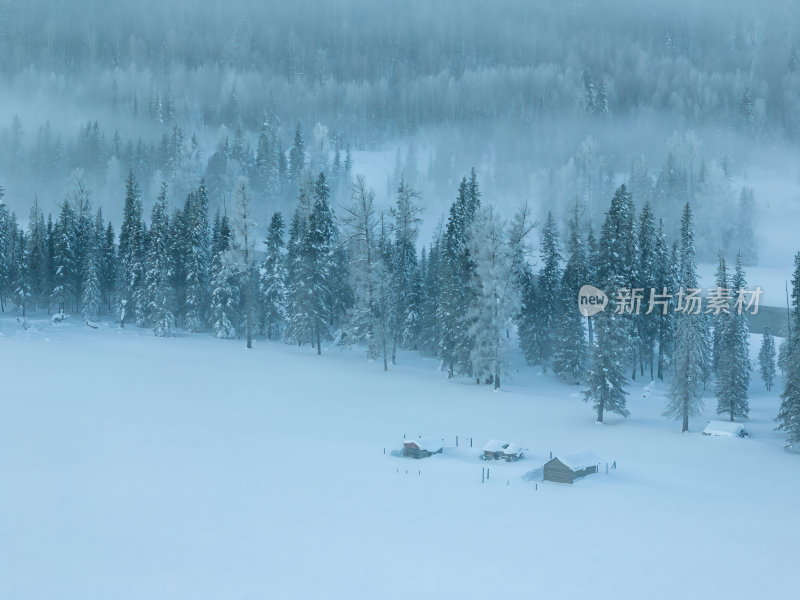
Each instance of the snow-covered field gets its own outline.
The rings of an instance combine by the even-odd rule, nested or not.
[[[705,416],[692,421],[690,434],[680,434],[680,424],[662,419],[664,385],[631,385],[628,421],[612,415],[600,426],[577,389],[519,364],[501,392],[463,380],[447,380],[434,361],[407,354],[387,373],[358,352],[329,347],[320,358],[309,349],[259,341],[251,352],[240,342],[223,342],[206,335],[157,340],[149,331],[103,324],[96,332],[74,321],[55,326],[41,317],[23,331],[11,316],[0,317],[0,598],[11,600],[349,598],[788,598],[797,567],[796,543],[800,536],[800,457],[783,451],[783,435],[773,430],[779,392],[766,393],[754,371],[748,439],[706,437],[699,433],[714,413],[715,399],[707,397]],[[619,467],[568,485],[525,481],[521,476],[554,455],[585,448]],[[419,461],[393,456],[404,436],[444,436],[450,446],[443,454]],[[530,451],[520,463],[480,462],[479,448],[492,437],[517,442]],[[481,470],[490,467],[490,480],[481,484]]]

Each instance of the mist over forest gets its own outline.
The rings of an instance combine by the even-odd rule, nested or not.
[[[743,224],[757,222],[770,200],[749,180],[765,171],[797,186],[800,126],[800,6],[794,2],[774,2],[766,12],[755,2],[692,2],[422,1],[253,2],[3,0],[0,4],[0,179],[6,202],[23,224],[35,196],[45,213],[56,213],[79,179],[112,221],[121,219],[125,180],[130,170],[141,184],[146,215],[166,180],[170,202],[178,206],[204,175],[213,209],[226,206],[240,174],[248,176],[255,195],[257,223],[263,233],[273,210],[292,211],[298,187],[282,169],[300,126],[311,171],[331,172],[338,206],[349,200],[349,179],[337,176],[350,153],[353,175],[364,174],[381,204],[389,206],[401,176],[419,192],[424,209],[421,243],[425,244],[456,195],[459,180],[475,166],[485,196],[510,215],[525,200],[540,220],[552,209],[563,224],[577,201],[590,221],[598,225],[618,184],[626,181],[638,207],[649,200],[673,237],[677,232],[680,209],[688,198],[696,205],[699,258],[711,261],[720,247],[733,255],[742,244],[751,248],[747,263],[758,263],[759,235],[742,243]]]

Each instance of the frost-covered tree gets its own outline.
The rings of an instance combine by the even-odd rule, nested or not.
[[[605,412],[611,412],[627,418],[629,414],[627,403],[626,379],[623,366],[625,362],[626,350],[625,344],[629,340],[623,322],[624,316],[615,313],[616,304],[613,298],[609,296],[609,302],[605,311],[598,314],[595,319],[595,338],[591,353],[591,366],[586,376],[587,388],[584,392],[584,400],[588,402],[591,398],[597,417],[597,423],[603,423]],[[612,282],[616,281],[621,285],[621,278],[612,278]]]
[[[38,198],[35,197],[30,213],[28,224],[26,257],[27,263],[26,267],[29,274],[31,289],[31,298],[33,309],[38,305],[49,306],[50,292],[48,277],[47,232],[43,213],[38,205]]]
[[[777,429],[782,431],[786,434],[788,443],[794,446],[800,443],[800,251],[794,257],[794,270],[792,282],[792,294],[791,333],[785,344],[787,348],[785,360],[785,381],[784,390],[781,396],[781,403],[777,419],[778,425]]]
[[[123,220],[120,232],[118,255],[119,259],[117,295],[118,299],[117,312],[120,322],[120,326],[124,327],[126,320],[133,316],[138,320],[146,309],[144,280],[145,248],[145,228],[142,218],[142,206],[140,189],[131,170],[126,181],[126,190],[123,214]]]
[[[659,240],[652,211],[649,202],[645,201],[640,216],[637,243],[636,287],[643,289],[643,306],[639,313],[633,316],[638,350],[640,375],[644,375],[645,365],[649,367],[650,380],[654,379],[654,361],[659,329],[659,311],[649,309],[649,296],[652,290],[656,290],[658,286],[657,280],[659,267]],[[657,290],[659,294],[664,290]]]
[[[306,160],[305,145],[303,137],[302,130],[300,123],[298,121],[296,127],[293,145],[289,153],[289,162],[288,166],[289,172],[289,178],[292,183],[296,185],[300,184],[301,178],[306,165]]]
[[[419,323],[420,285],[416,244],[421,208],[418,203],[418,193],[401,177],[397,187],[396,202],[391,211],[394,236],[391,254],[390,278],[391,302],[392,306],[390,323],[392,338],[391,361],[395,364],[398,345],[411,346],[416,345]]]
[[[280,331],[286,318],[286,275],[283,251],[285,246],[284,239],[285,224],[281,212],[275,212],[270,221],[265,242],[265,255],[260,272],[259,290],[261,299],[262,321],[262,329],[269,339],[274,339],[280,335]]]
[[[664,416],[682,421],[682,432],[689,431],[689,417],[699,415],[703,406],[702,395],[711,358],[708,329],[704,313],[697,314],[686,307],[678,307],[684,310],[676,315],[675,344],[673,364],[673,376],[671,382]],[[679,252],[679,274],[677,283],[685,291],[698,288],[697,270],[695,254],[693,221],[691,207],[687,202],[684,209],[681,221]]]
[[[76,222],[74,210],[70,202],[66,200],[61,205],[60,214],[55,226],[54,235],[54,288],[51,295],[58,305],[59,311],[65,311],[72,304],[76,291],[74,284],[76,277],[76,273],[80,273],[80,266],[75,252],[76,244]]]
[[[232,339],[236,337],[237,331],[236,326],[240,321],[240,300],[241,296],[236,273],[230,255],[232,233],[227,215],[218,216],[215,228],[212,263],[211,268],[211,298],[210,319],[212,327],[216,337],[222,339]]]
[[[509,350],[508,328],[519,309],[519,296],[514,276],[513,254],[507,235],[507,228],[492,205],[478,209],[468,233],[468,248],[475,266],[472,275],[471,285],[473,302],[469,310],[469,335],[472,342],[470,357],[474,374],[479,382],[482,377],[494,383],[494,389],[500,388],[501,373],[508,364]]]
[[[384,370],[388,370],[388,347],[390,339],[390,317],[389,288],[386,267],[380,248],[386,242],[382,215],[376,211],[373,191],[367,188],[364,177],[359,175],[352,184],[350,204],[344,209],[344,241],[349,248],[351,277],[354,301],[348,316],[348,321],[345,329],[346,343],[365,343],[368,357],[372,359],[382,359]]]
[[[234,215],[231,224],[234,235],[234,242],[229,253],[239,276],[242,294],[242,308],[247,349],[252,348],[252,343],[255,327],[255,302],[257,279],[255,266],[255,231],[256,223],[253,216],[252,196],[247,178],[240,177],[234,189],[235,203]]]
[[[748,393],[750,379],[749,342],[749,330],[746,315],[740,301],[734,301],[730,312],[722,321],[722,329],[719,341],[720,356],[718,365],[717,396],[718,400],[717,414],[727,414],[732,422],[737,418],[746,418],[749,412]],[[741,252],[737,257],[735,270],[731,282],[731,289],[738,298],[744,298],[746,283],[742,263]]]
[[[543,265],[538,277],[536,289],[535,316],[534,320],[536,355],[544,371],[554,355],[558,324],[563,307],[560,287],[562,274],[560,265],[561,259],[559,248],[559,236],[557,224],[551,212],[549,212],[543,226],[540,250],[540,258]]]
[[[202,331],[206,321],[205,317],[208,303],[207,299],[210,261],[209,251],[208,197],[205,182],[202,179],[197,190],[188,196],[183,214],[184,221],[185,249],[185,278],[186,290],[184,323],[187,331],[194,332]]]
[[[770,328],[766,326],[762,335],[762,343],[758,355],[761,377],[767,391],[771,391],[774,384],[776,372],[775,362],[776,354],[774,338],[771,334]]]
[[[146,262],[145,284],[147,289],[148,303],[148,318],[155,336],[162,337],[174,337],[176,325],[174,312],[175,308],[174,291],[171,284],[173,275],[170,248],[170,233],[167,200],[167,182],[162,182],[160,194],[152,209],[151,224],[149,232]]]
[[[96,228],[92,226],[86,244],[86,250],[84,259],[81,306],[81,313],[85,322],[94,321],[98,318],[103,301],[100,266],[100,245],[101,239],[98,239],[98,233]]]
[[[560,284],[562,308],[557,326],[553,371],[567,381],[578,383],[583,379],[586,372],[587,351],[586,336],[583,316],[577,308],[577,299],[580,288],[588,283],[587,257],[580,224],[580,209],[576,202],[569,224],[568,258]]]

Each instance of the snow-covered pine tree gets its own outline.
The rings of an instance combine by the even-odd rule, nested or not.
[[[152,327],[154,335],[160,337],[172,337],[175,333],[175,306],[174,291],[172,287],[172,269],[170,247],[170,232],[167,201],[167,183],[162,181],[160,194],[152,209],[151,224],[149,232],[145,280],[148,298],[148,319]]]
[[[727,266],[724,252],[720,250],[718,256],[718,265],[715,276],[715,302],[719,303],[718,307],[713,310],[718,314],[711,313],[711,322],[713,327],[712,338],[712,371],[717,375],[719,384],[725,385],[720,376],[720,367],[723,354],[728,351],[723,346],[723,339],[731,317],[731,291]]]
[[[104,303],[109,311],[111,312],[114,289],[116,280],[117,258],[114,227],[110,220],[104,228],[104,223],[102,209],[100,208],[97,213],[95,224],[98,237],[100,240],[100,280]]]
[[[286,317],[286,276],[283,252],[284,246],[284,232],[285,226],[283,217],[280,212],[275,212],[270,221],[265,242],[265,257],[261,267],[259,288],[261,300],[262,322],[262,328],[268,339],[274,339],[279,336]]]
[[[310,328],[317,350],[317,354],[321,354],[321,340],[327,336],[327,329],[330,317],[330,283],[335,265],[335,249],[337,242],[337,232],[334,214],[329,202],[329,190],[324,173],[321,171],[314,185],[314,203],[309,217],[308,226],[303,245],[303,251],[308,265],[307,278],[305,284],[308,290],[308,303],[306,307]]]
[[[201,179],[198,189],[188,197],[184,211],[184,221],[186,241],[185,246],[186,253],[185,268],[186,295],[185,304],[185,327],[187,331],[194,332],[202,331],[205,325],[208,302],[207,295],[209,287],[209,270],[210,266],[209,249],[208,197],[204,179]],[[237,183],[237,193],[240,191]]]
[[[60,216],[55,226],[54,237],[54,288],[52,292],[52,296],[58,306],[59,311],[63,312],[67,310],[73,301],[75,292],[73,285],[75,278],[75,273],[80,271],[75,253],[76,241],[76,223],[74,211],[69,201],[65,200],[61,205]]]
[[[723,322],[723,327],[719,342],[720,348],[720,357],[718,367],[717,414],[729,415],[731,422],[738,418],[746,418],[749,412],[748,393],[750,379],[749,342],[749,330],[746,313],[741,302],[744,297],[746,284],[742,263],[742,256],[740,252],[737,256],[735,271],[731,281],[731,288],[737,299],[733,304],[730,313]]]
[[[480,202],[480,195],[473,171],[470,184],[466,178],[462,178],[457,199],[451,206],[443,238],[440,272],[439,302],[437,308],[437,328],[439,332],[439,356],[448,370],[448,376],[452,377],[456,372],[470,372],[470,343],[468,332],[467,312],[471,303],[469,282],[474,268],[466,245],[468,231]]]
[[[594,316],[594,343],[591,349],[591,366],[586,376],[587,388],[584,392],[584,401],[593,400],[593,408],[597,414],[597,423],[603,423],[605,412],[611,412],[627,418],[629,414],[626,398],[628,394],[625,388],[626,380],[623,367],[627,351],[626,345],[631,341],[624,322],[625,316],[616,313],[616,299],[610,294],[606,310]],[[607,290],[616,289],[623,285],[621,276],[612,276],[602,287]]]
[[[620,289],[604,289],[609,296],[615,296],[621,288],[634,289],[638,278],[637,267],[638,257],[637,238],[634,225],[634,206],[632,197],[623,183],[616,191],[605,217],[598,246],[597,263],[597,280],[604,286],[613,280],[621,285]],[[635,315],[626,310],[623,318],[618,320],[619,325],[623,330],[620,334],[620,338],[628,338],[625,343],[632,368],[632,378],[635,379],[637,363],[638,348],[634,333]]]
[[[93,221],[85,241],[85,252],[83,270],[81,309],[81,314],[85,322],[97,320],[103,302],[100,275],[100,245],[101,239],[98,239],[98,233]]]
[[[640,375],[644,375],[645,365],[649,366],[650,380],[655,377],[654,358],[659,328],[659,312],[654,306],[651,311],[648,304],[651,290],[656,290],[660,295],[663,290],[657,290],[658,261],[659,245],[658,236],[652,211],[649,202],[645,200],[640,217],[637,244],[638,253],[637,260],[637,286],[643,289],[643,299],[642,308],[638,315],[633,315],[638,346],[639,363]]]
[[[682,433],[689,430],[689,417],[699,415],[703,405],[702,396],[706,374],[709,369],[711,355],[707,323],[704,314],[685,311],[676,314],[675,346],[673,368],[673,376],[670,387],[664,416],[682,420]],[[680,233],[679,254],[679,274],[677,283],[685,291],[698,288],[694,240],[694,227],[691,207],[687,202],[682,215]]]
[[[774,338],[771,334],[769,326],[766,326],[762,335],[762,343],[758,355],[761,377],[767,391],[771,391],[775,379],[776,371],[775,362],[776,354]]]
[[[232,233],[227,215],[218,216],[218,224],[215,230],[211,271],[211,300],[210,319],[213,330],[217,338],[224,339],[233,339],[237,336],[236,324],[241,322],[240,307],[241,294],[230,256]]]
[[[468,247],[474,266],[471,283],[473,302],[469,311],[470,328],[468,334],[472,341],[470,359],[477,382],[483,378],[494,384],[494,389],[500,389],[501,373],[508,364],[509,352],[509,337],[507,333],[513,318],[519,312],[519,295],[514,276],[513,252],[508,239],[505,225],[494,207],[490,205],[477,209],[468,234]]]
[[[298,121],[296,127],[294,141],[289,153],[289,165],[288,163],[289,177],[292,184],[299,185],[301,181],[301,177],[305,168],[306,162],[305,147],[301,125]]]
[[[777,419],[778,425],[777,429],[783,431],[787,437],[787,442],[795,448],[800,444],[800,251],[794,256],[794,270],[792,282],[792,294],[791,333],[785,344],[787,347],[785,363],[785,384],[784,391],[781,396],[781,403]]]
[[[653,303],[652,310],[657,316],[658,328],[657,376],[662,382],[667,371],[671,368],[674,352],[675,330],[675,304],[674,299],[664,295],[673,295],[677,287],[677,268],[678,263],[677,246],[669,247],[664,230],[663,221],[659,219],[659,226],[657,235],[656,256],[655,293],[661,295],[661,300],[667,303],[658,306]],[[648,310],[652,307],[648,306]]]
[[[391,280],[390,285],[392,306],[390,324],[392,337],[391,360],[395,365],[398,346],[412,347],[416,345],[419,328],[419,277],[416,244],[421,208],[418,203],[418,194],[401,176],[397,189],[395,206],[391,208],[392,224],[394,235],[392,251],[392,263],[390,271]]]
[[[11,255],[12,266],[11,271],[11,286],[13,293],[14,302],[22,317],[26,317],[28,309],[32,301],[32,293],[31,274],[28,267],[29,263],[28,258],[28,240],[23,229],[18,227],[15,232],[14,237],[14,242]]]
[[[587,347],[584,319],[576,304],[580,288],[589,282],[587,271],[587,257],[580,224],[580,209],[576,202],[569,224],[568,259],[560,282],[561,302],[562,308],[557,326],[553,369],[555,373],[565,380],[575,383],[580,383],[586,373]]]
[[[117,311],[121,327],[124,327],[126,320],[133,316],[141,314],[146,307],[144,289],[145,237],[145,228],[142,219],[142,211],[141,194],[131,169],[126,182],[126,191],[123,215],[123,220],[120,232],[118,255],[119,259],[117,295],[118,300]],[[59,267],[56,265],[56,274],[58,278]]]
[[[39,206],[36,196],[29,215],[27,242],[27,269],[29,274],[31,287],[31,299],[32,309],[38,306],[48,306],[50,293],[47,270],[47,232],[43,213]]]
[[[289,234],[287,244],[286,271],[286,286],[287,320],[284,337],[287,341],[296,342],[299,346],[305,341],[310,341],[311,337],[306,308],[308,304],[308,289],[306,285],[308,266],[303,248],[305,236],[308,226],[310,198],[313,194],[313,188],[304,186],[298,199],[298,204],[289,227]]]
[[[554,354],[557,332],[562,310],[561,275],[558,227],[552,213],[548,212],[547,218],[543,226],[540,250],[540,258],[543,266],[539,274],[536,287],[537,293],[537,299],[535,307],[535,344],[537,348],[536,353],[544,373]]]

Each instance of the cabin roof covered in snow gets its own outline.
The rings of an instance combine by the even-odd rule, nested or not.
[[[518,454],[522,453],[522,448],[518,445],[514,443],[509,443],[505,449],[504,448],[504,453],[509,454]]]
[[[705,435],[724,436],[731,437],[738,436],[740,432],[744,429],[744,426],[740,423],[716,420],[710,420],[703,432]]]
[[[504,450],[508,444],[508,443],[496,439],[492,439],[484,446],[483,450],[489,452],[500,452]]]
[[[596,465],[600,462],[598,457],[588,450],[581,450],[565,455],[556,457],[564,465],[573,470],[580,470],[590,466]]]
[[[412,443],[416,445],[421,450],[425,450],[433,452],[443,449],[444,443],[443,439],[437,438],[407,438],[403,440],[404,445]]]

